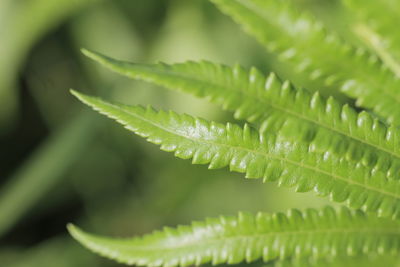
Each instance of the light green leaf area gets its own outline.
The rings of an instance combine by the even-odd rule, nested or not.
[[[399,92],[400,82],[391,71],[383,67],[382,63],[376,56],[361,48],[355,48],[340,39],[335,35],[326,31],[322,25],[307,14],[297,12],[286,0],[267,1],[263,0],[210,0],[222,10],[243,26],[245,30],[254,36],[271,51],[277,53],[282,61],[290,62],[299,73],[303,73],[316,82],[319,81],[321,89],[327,85],[333,85],[351,97],[356,98],[356,105],[371,109],[390,123],[400,124],[400,90]]]
[[[396,252],[392,253],[374,254],[370,253],[365,255],[339,257],[327,259],[308,259],[306,258],[290,260],[279,260],[269,265],[264,265],[264,267],[322,267],[360,267],[358,266],[367,267],[385,266],[396,267],[400,267],[400,259],[396,253]]]
[[[229,123],[225,125],[185,115],[179,115],[173,112],[157,111],[150,107],[130,106],[108,103],[99,99],[81,94],[73,91],[72,93],[85,103],[122,124],[128,129],[145,138],[152,143],[159,144],[162,150],[174,152],[177,157],[185,159],[192,159],[193,164],[209,164],[210,169],[229,166],[230,170],[245,173],[247,178],[261,178],[265,181],[274,181],[280,186],[294,187],[299,192],[315,191],[319,196],[329,196],[333,201],[344,202],[352,208],[361,208],[367,211],[376,212],[381,216],[400,218],[400,181],[394,180],[387,180],[381,172],[374,172],[360,164],[353,164],[328,152],[324,153],[310,152],[309,144],[302,142],[290,142],[273,135],[260,133],[247,125],[243,128],[237,125]]]
[[[388,127],[364,111],[359,113],[347,105],[343,105],[333,98],[325,99],[317,93],[312,94],[306,90],[293,87],[288,81],[283,82],[274,74],[266,76],[255,68],[248,70],[238,65],[232,68],[224,65],[204,61],[200,62],[189,62],[170,65],[161,63],[152,65],[146,64],[137,64],[116,60],[94,52],[82,50],[87,56],[116,72],[134,79],[144,80],[171,89],[206,98],[212,102],[216,103],[231,111],[235,112],[235,119],[245,119],[249,122],[260,126],[261,130],[273,133],[277,132],[293,141],[302,140],[311,143],[311,150],[319,152],[329,151],[348,160],[368,166],[376,170],[383,171],[389,179],[398,179],[400,171],[400,130],[396,127]]]
[[[367,0],[363,1],[353,0],[343,0],[343,1],[349,9],[354,18],[355,23],[352,28],[355,33],[377,54],[396,75],[400,78],[400,38],[397,25],[400,14],[400,5],[398,1],[385,0],[379,1]]]
[[[101,237],[84,232],[75,226],[69,224],[68,229],[73,237],[89,249],[106,257],[131,265],[164,266],[183,266],[196,265],[211,262],[212,264],[250,262],[261,259],[265,262],[278,259],[311,257],[316,258],[329,257],[333,258],[341,256],[354,255],[371,252],[394,252],[399,250],[400,241],[399,222],[371,217],[359,211],[352,212],[344,208],[338,211],[328,207],[319,211],[311,209],[304,212],[292,210],[287,213],[277,213],[273,214],[259,213],[255,216],[247,213],[241,213],[236,217],[224,217],[209,219],[203,222],[195,222],[189,226],[179,226],[175,229],[167,228],[142,237],[130,239],[116,239]]]

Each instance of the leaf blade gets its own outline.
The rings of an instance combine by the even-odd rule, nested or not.
[[[400,243],[398,227],[398,222],[368,216],[361,212],[350,212],[347,208],[337,211],[328,207],[319,211],[310,209],[303,213],[297,210],[291,210],[287,214],[279,213],[272,214],[260,213],[256,215],[241,213],[236,217],[223,217],[207,220],[203,222],[195,222],[190,226],[179,226],[175,229],[167,228],[142,237],[130,239],[119,239],[105,238],[86,233],[73,225],[68,225],[68,229],[71,235],[84,246],[104,256],[130,265],[167,266],[181,266],[196,265],[211,262],[212,264],[250,262],[261,259],[265,262],[282,259],[312,257],[317,259],[327,257],[335,258],[341,256],[358,255],[379,250],[393,252],[399,249]]]
[[[114,71],[125,76],[150,82],[170,89],[184,92],[200,97],[205,97],[229,110],[234,111],[236,119],[243,119],[260,126],[261,132],[265,130],[271,133],[279,132],[294,141],[303,140],[311,143],[312,150],[320,152],[329,151],[348,160],[355,162],[360,162],[366,166],[384,172],[386,176],[392,179],[398,179],[400,174],[400,130],[395,127],[388,127],[365,111],[359,113],[347,105],[343,105],[333,98],[326,99],[320,96],[318,92],[313,94],[304,89],[293,87],[288,81],[283,82],[273,73],[267,77],[255,68],[247,70],[237,65],[233,68],[224,65],[207,62],[189,62],[170,65],[166,64],[157,64],[151,65],[137,64],[116,60],[94,52],[83,50],[85,55]]]
[[[400,50],[398,49],[400,42],[400,38],[398,37],[396,25],[400,14],[399,9],[399,5],[393,1],[362,1],[364,2],[349,0],[343,1],[348,9],[354,14],[352,30],[367,46],[373,50],[392,71],[398,77],[400,77]]]
[[[256,37],[267,49],[277,53],[282,61],[291,62],[296,71],[308,74],[310,79],[320,82],[321,89],[327,84],[332,84],[350,97],[356,98],[358,106],[371,109],[377,114],[392,124],[398,125],[400,121],[400,92],[396,89],[400,86],[400,82],[393,73],[385,69],[377,57],[360,48],[353,47],[340,39],[335,35],[326,31],[322,25],[306,14],[300,14],[286,1],[240,0],[210,0],[215,4],[225,13],[232,17],[237,22],[243,26],[246,31]]]
[[[146,109],[139,106],[128,106],[112,104],[79,93],[73,92],[80,100],[93,108],[123,124],[126,128],[145,138],[152,143],[159,144],[162,150],[174,152],[175,156],[185,159],[192,159],[193,164],[209,164],[209,168],[221,168],[227,166],[233,171],[245,173],[247,178],[261,178],[265,181],[277,182],[279,186],[295,187],[297,191],[306,192],[312,190],[321,196],[329,196],[333,201],[344,202],[351,207],[377,213],[381,216],[396,218],[400,216],[400,181],[386,180],[382,173],[373,172],[359,164],[352,164],[327,152],[323,154],[310,152],[308,144],[301,142],[291,142],[283,141],[275,136],[259,133],[247,125],[243,128],[233,124],[224,125],[192,117],[188,115],[179,115],[173,112],[156,111],[150,107]]]

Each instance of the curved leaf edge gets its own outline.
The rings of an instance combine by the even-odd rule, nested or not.
[[[140,237],[128,238],[115,238],[103,237],[87,233],[71,223],[67,225],[68,230],[72,237],[88,249],[100,255],[129,265],[164,266],[164,267],[198,265],[208,263],[214,265],[226,263],[235,264],[242,262],[250,263],[259,260],[267,263],[280,260],[325,259],[333,260],[337,258],[369,254],[394,254],[399,251],[400,245],[399,221],[374,217],[358,210],[352,211],[343,207],[336,209],[328,206],[321,209],[308,209],[302,212],[296,209],[292,209],[285,213],[268,213],[260,212],[255,215],[243,212],[239,212],[238,216],[222,216],[194,222],[190,225],[179,225],[175,228],[164,227],[162,231],[155,231]]]

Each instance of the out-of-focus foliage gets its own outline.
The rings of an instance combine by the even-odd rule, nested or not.
[[[20,68],[32,46],[49,30],[53,29],[67,18],[86,6],[100,1],[97,0],[63,0],[59,1],[39,0],[30,0],[22,1],[4,0],[0,5],[0,34],[1,36],[0,55],[2,59],[0,70],[0,123],[3,128],[9,126],[17,110],[18,100],[18,92],[15,86],[15,81]]]
[[[86,147],[90,145],[90,139],[88,138],[92,132],[96,130],[96,126],[87,114],[83,114],[64,128],[60,129],[44,143],[41,146],[20,168],[18,172],[10,178],[10,182],[5,186],[0,193],[0,236],[19,220],[21,216],[29,210],[39,200],[37,199],[57,185],[57,181],[62,178],[62,174],[66,172],[77,159],[76,155],[82,153]]]
[[[116,263],[100,259],[82,249],[66,236],[65,224],[71,221],[93,231],[114,235],[141,234],[164,225],[174,225],[221,214],[234,215],[240,210],[253,212],[260,211],[272,212],[290,207],[319,207],[324,204],[307,194],[298,196],[284,189],[278,190],[270,186],[237,179],[238,175],[217,171],[210,172],[203,166],[192,166],[187,162],[175,161],[171,155],[162,154],[106,119],[95,119],[82,112],[82,108],[69,93],[68,88],[79,88],[86,92],[129,104],[150,103],[158,107],[183,111],[217,120],[232,121],[230,114],[222,112],[214,106],[188,96],[160,90],[150,85],[120,77],[98,67],[80,54],[79,49],[84,47],[116,57],[138,62],[153,63],[160,60],[172,63],[177,61],[205,59],[231,64],[239,62],[247,66],[255,65],[265,72],[273,68],[283,77],[289,77],[292,71],[285,62],[278,61],[273,54],[265,55],[263,48],[240,31],[234,23],[219,13],[213,5],[203,0],[84,0],[77,1],[51,0],[1,0],[0,5],[0,141],[1,145],[0,178],[0,262],[6,266],[120,266]],[[336,1],[294,0],[299,7],[309,10],[329,23],[330,27],[359,41],[353,33],[342,26],[344,20],[336,21],[332,15],[344,13]],[[295,83],[301,85],[303,81],[296,78]]]
[[[322,92],[331,87],[337,88],[333,92],[340,91],[357,100],[356,104],[360,107],[370,109],[390,123],[396,125],[400,122],[400,111],[399,104],[400,94],[397,89],[400,85],[400,80],[395,78],[395,74],[387,70],[384,65],[375,54],[370,53],[361,47],[354,47],[348,42],[343,40],[337,34],[327,31],[321,23],[317,21],[307,13],[302,13],[297,10],[287,1],[247,1],[213,0],[223,11],[231,16],[243,26],[245,30],[253,35],[269,50],[279,55],[280,59],[292,65],[295,70],[307,80],[315,81],[318,89]],[[332,91],[328,91],[327,94],[332,96]]]
[[[363,1],[345,0],[344,2],[353,15],[353,19],[350,24],[350,28],[361,41],[381,58],[384,63],[393,71],[397,77],[400,77],[400,53],[397,47],[400,42],[400,38],[397,34],[396,23],[400,14],[400,5],[398,2],[390,0],[385,0],[377,2],[369,0]]]

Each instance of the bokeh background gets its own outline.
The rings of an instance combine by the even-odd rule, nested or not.
[[[127,237],[146,233],[166,225],[185,224],[208,216],[235,215],[239,211],[277,211],[292,208],[318,207],[327,204],[323,200],[306,194],[300,194],[255,180],[245,180],[241,174],[229,173],[226,169],[209,171],[206,166],[191,165],[189,161],[178,160],[105,118],[85,107],[70,95],[69,88],[128,104],[150,104],[158,108],[170,109],[224,122],[233,120],[231,114],[205,101],[140,82],[132,81],[103,69],[82,55],[79,49],[84,47],[117,58],[137,62],[151,63],[161,61],[169,63],[203,59],[229,64],[240,63],[245,66],[256,66],[266,72],[273,70],[283,77],[289,77],[300,86],[313,87],[312,82],[302,80],[291,72],[290,67],[281,64],[275,56],[268,53],[250,37],[206,0],[0,0],[0,255],[0,266],[59,266],[121,266],[115,263],[101,258],[87,251],[67,235],[65,224],[73,222],[88,231],[110,236]],[[292,0],[302,9],[306,9],[341,34],[347,34],[341,7],[335,0]]]

